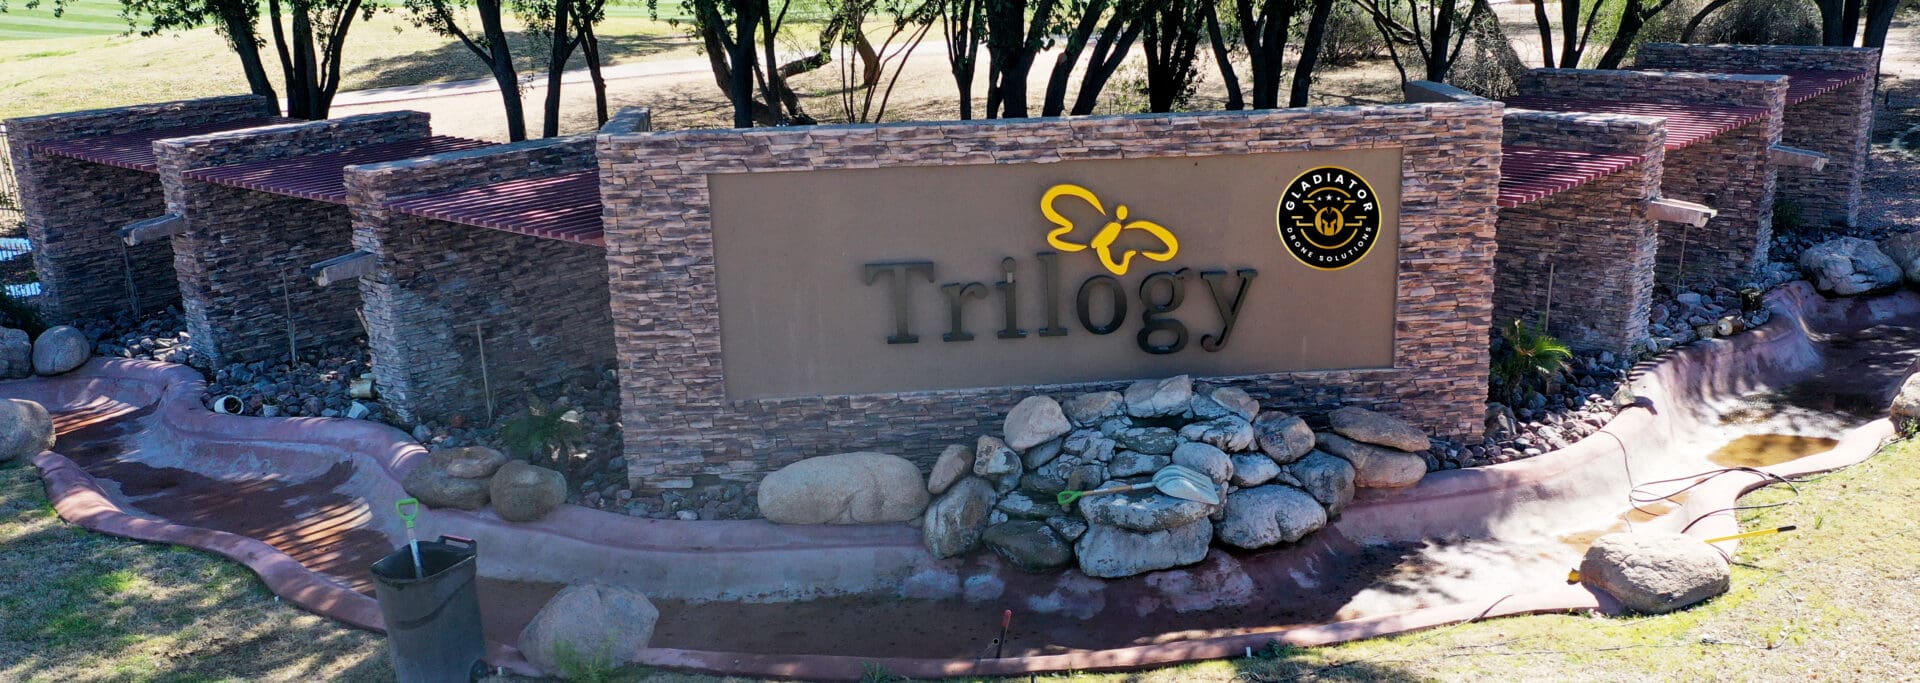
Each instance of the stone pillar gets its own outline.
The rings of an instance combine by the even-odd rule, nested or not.
[[[1819,171],[1801,168],[1780,168],[1776,203],[1797,213],[1802,223],[1813,226],[1857,226],[1870,143],[1880,49],[1868,48],[1796,46],[1697,45],[1657,43],[1640,46],[1636,59],[1639,67],[1681,71],[1695,69],[1761,73],[1809,70],[1863,72],[1868,76],[1839,89],[1786,108],[1781,144],[1816,151],[1829,156],[1827,167]]]
[[[1658,275],[1660,283],[1736,282],[1751,277],[1765,260],[1771,239],[1776,170],[1768,157],[1768,149],[1779,142],[1788,79],[1779,76],[1556,69],[1530,71],[1518,84],[1523,95],[1616,101],[1759,107],[1771,112],[1761,120],[1683,149],[1666,153],[1661,184],[1661,197],[1701,203],[1718,211],[1718,215],[1702,228],[1669,224],[1659,226]]]
[[[482,385],[490,385],[495,404],[509,403],[533,389],[611,365],[615,354],[603,247],[535,237],[397,213],[386,208],[390,201],[408,196],[437,194],[513,180],[546,177],[596,168],[593,138],[583,136],[533,141],[391,162],[350,167],[346,176],[354,219],[353,247],[376,258],[376,271],[358,279],[381,402],[404,420],[442,419],[455,414],[483,418],[488,399]],[[486,376],[483,382],[480,341],[483,334]]]
[[[1504,140],[1507,145],[1643,156],[1645,161],[1585,185],[1531,203],[1499,210],[1494,299],[1496,325],[1519,318],[1536,322],[1546,315],[1550,333],[1575,346],[1624,353],[1647,336],[1657,238],[1657,222],[1648,217],[1648,203],[1660,196],[1665,137],[1663,119],[1624,115],[1556,113],[1510,110],[1504,116]]]
[[[185,216],[186,228],[173,238],[180,286],[187,322],[197,350],[206,354],[216,366],[259,360],[282,360],[290,353],[289,330],[299,348],[344,342],[362,335],[358,292],[352,288],[316,288],[303,272],[307,265],[345,252],[351,243],[351,218],[347,206],[218,185],[183,177],[184,171],[255,161],[293,158],[428,136],[428,115],[417,112],[391,112],[167,140],[155,143],[169,211]]]
[[[31,143],[106,136],[277,116],[278,111],[271,99],[254,96],[230,96],[11,119],[6,122],[6,138],[11,151],[35,267],[42,284],[41,311],[51,322],[71,322],[135,311],[162,309],[179,301],[171,247],[164,242],[127,248],[114,232],[130,222],[156,217],[166,212],[161,183],[156,174],[34,152],[27,147]]]

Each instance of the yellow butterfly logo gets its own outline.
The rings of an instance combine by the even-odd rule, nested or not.
[[[1125,275],[1136,255],[1163,262],[1170,260],[1178,253],[1178,241],[1168,229],[1156,223],[1143,220],[1129,221],[1129,209],[1125,204],[1116,205],[1112,220],[1108,221],[1087,245],[1068,241],[1064,237],[1075,229],[1073,221],[1064,217],[1054,206],[1056,201],[1062,197],[1080,198],[1104,216],[1107,212],[1102,203],[1091,190],[1075,184],[1059,184],[1049,189],[1041,200],[1041,211],[1055,227],[1047,235],[1048,244],[1063,252],[1078,252],[1091,246],[1096,251],[1104,267],[1115,275]],[[1157,251],[1141,251],[1134,249],[1125,249],[1116,262],[1111,248],[1124,231],[1129,230],[1144,231],[1159,239],[1164,248]]]

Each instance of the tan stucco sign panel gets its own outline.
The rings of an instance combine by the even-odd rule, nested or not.
[[[1325,152],[819,171],[709,175],[727,396],[732,400],[1140,379],[1187,373],[1205,377],[1392,366],[1401,166],[1398,148]]]

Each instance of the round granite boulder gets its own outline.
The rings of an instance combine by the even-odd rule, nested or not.
[[[761,482],[758,494],[758,508],[768,521],[785,524],[872,524],[906,522],[918,516],[926,509],[930,496],[921,473],[913,463],[894,455],[870,452],[855,452],[804,459],[773,472]]]

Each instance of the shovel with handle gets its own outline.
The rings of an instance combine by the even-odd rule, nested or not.
[[[405,524],[416,577],[416,579],[424,578],[424,571],[415,530],[418,511],[420,503],[416,498],[406,498],[396,501],[396,509]]]
[[[1180,465],[1169,465],[1156,472],[1151,481],[1130,485],[1125,485],[1087,491],[1063,491],[1056,495],[1056,503],[1065,508],[1084,496],[1127,492],[1139,490],[1154,489],[1169,496],[1214,505],[1220,502],[1218,491],[1211,479],[1202,473]]]

